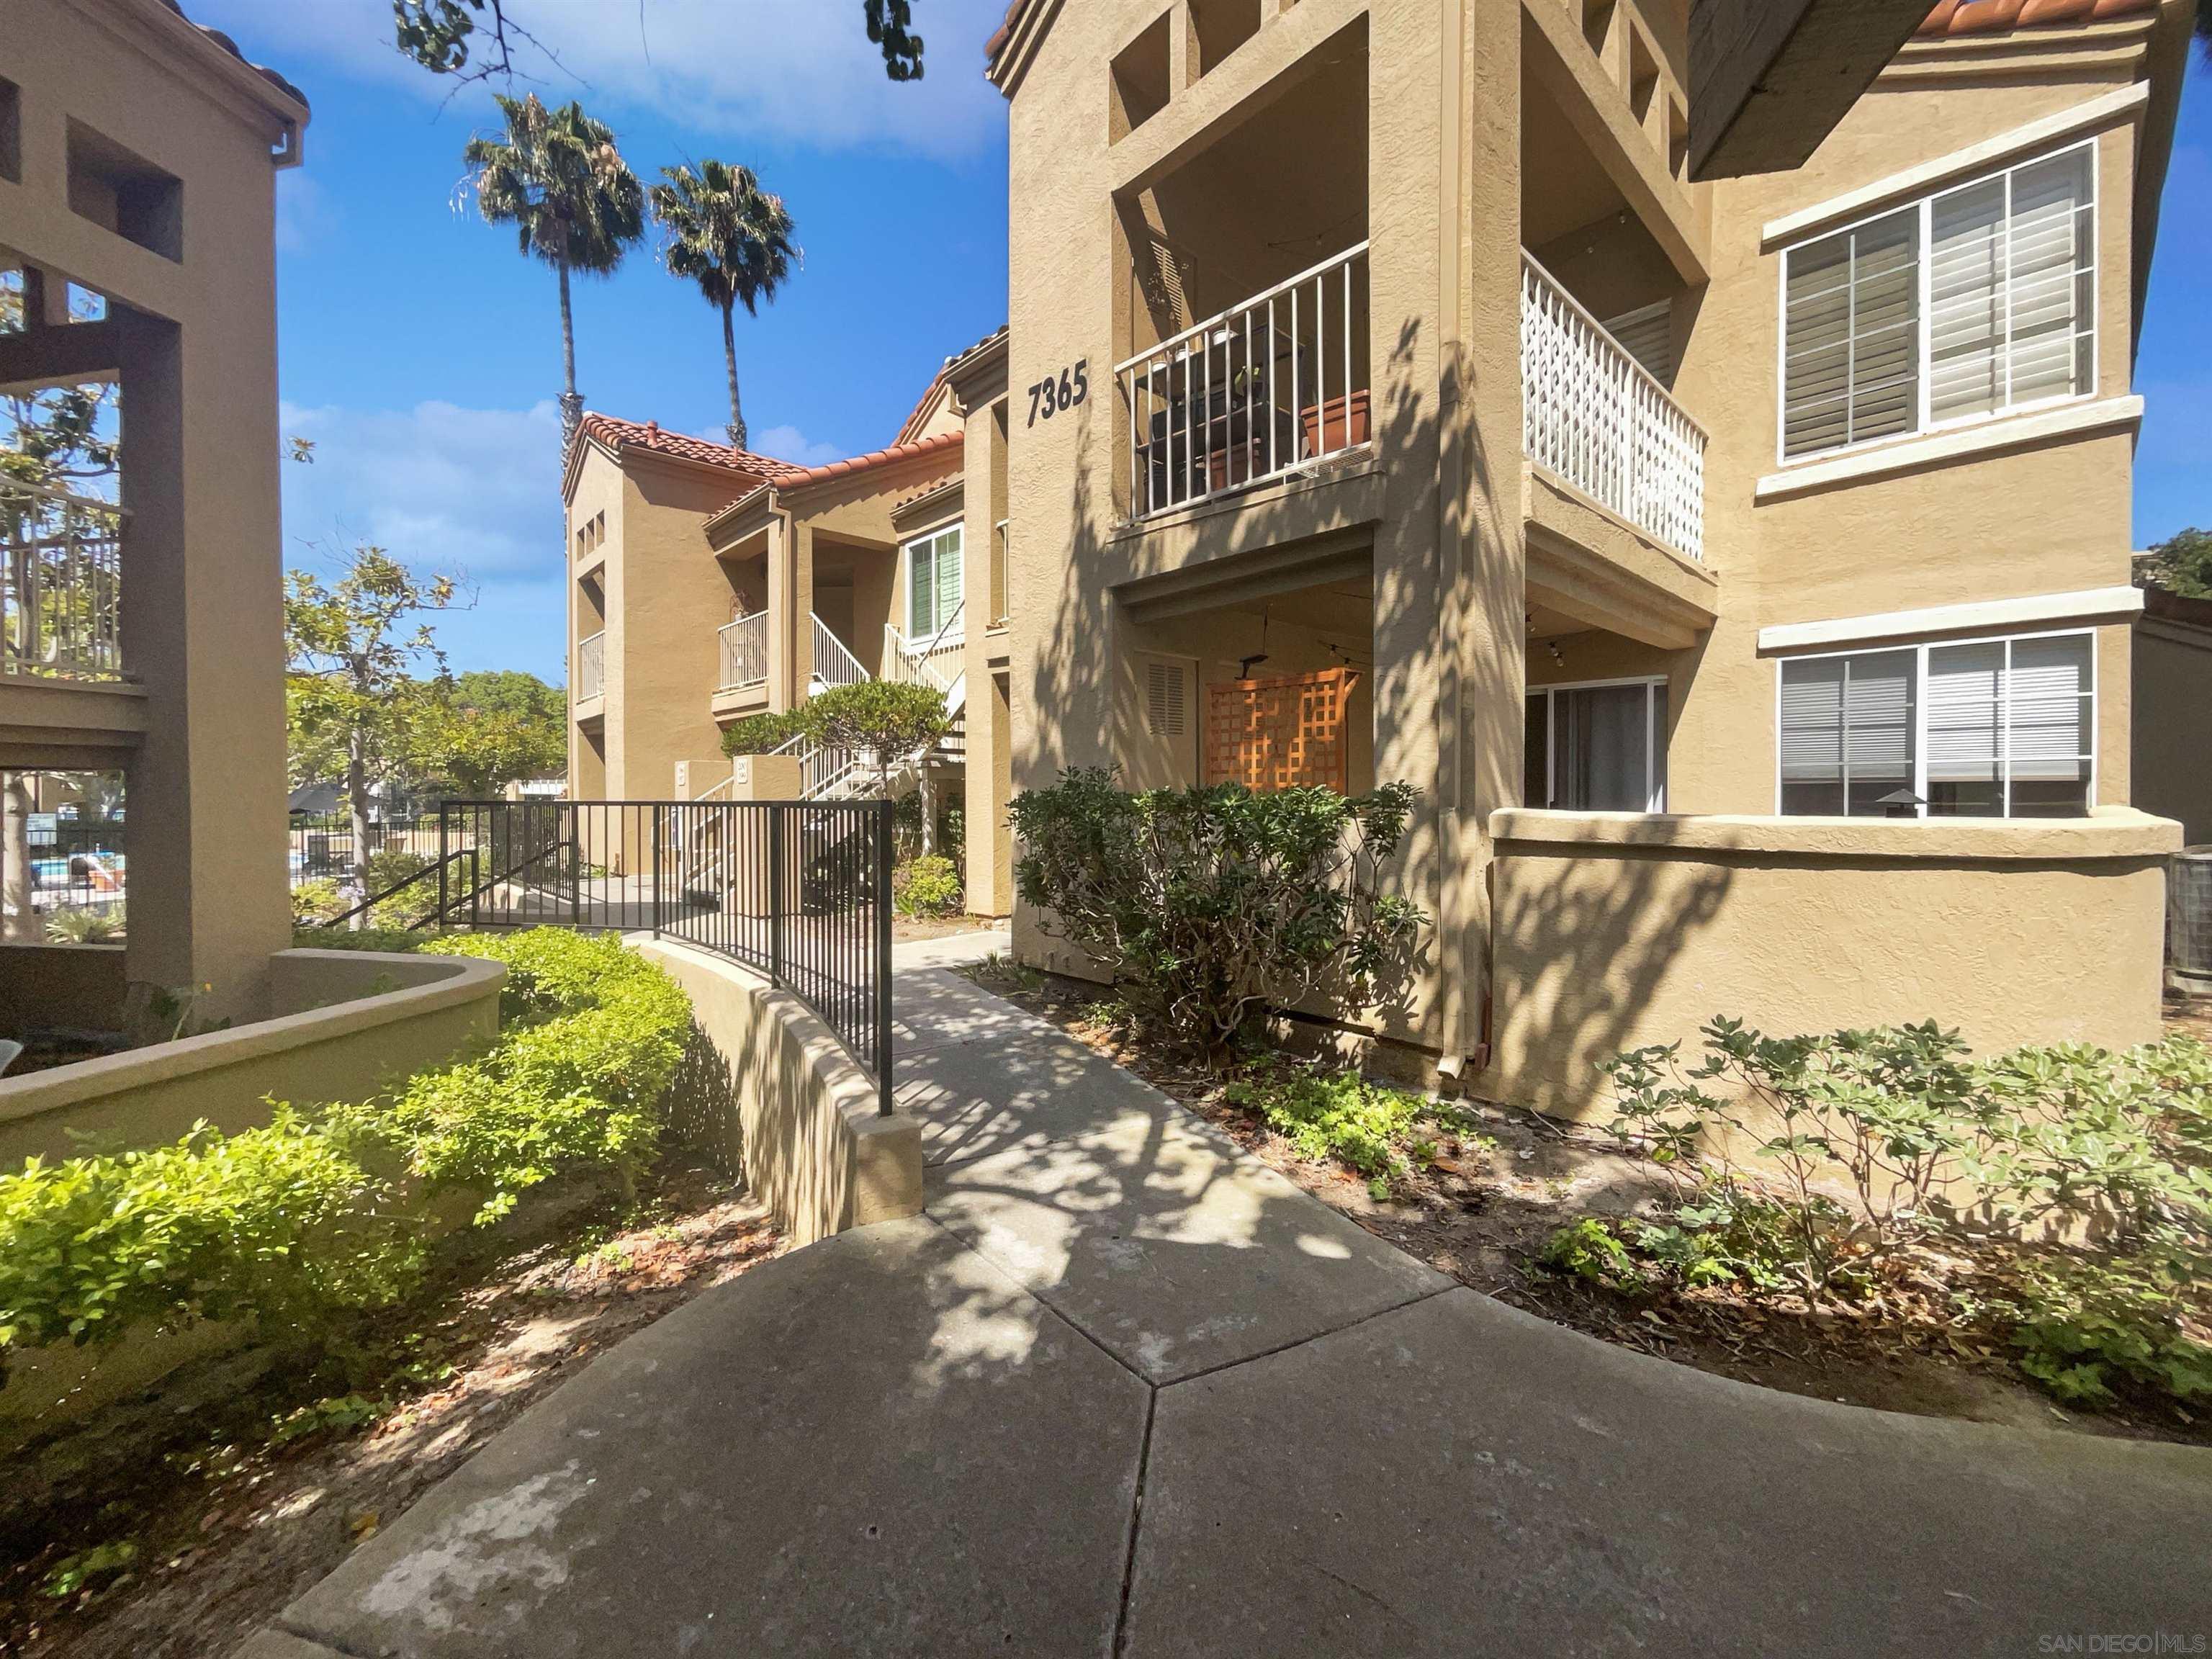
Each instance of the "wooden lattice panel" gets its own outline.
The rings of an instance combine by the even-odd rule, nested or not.
[[[1346,706],[1358,677],[1356,671],[1340,667],[1301,675],[1212,684],[1207,688],[1205,754],[1206,783],[1240,782],[1257,792],[1317,785],[1347,791],[1349,755],[1345,718]]]

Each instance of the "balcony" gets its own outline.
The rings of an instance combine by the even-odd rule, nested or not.
[[[718,692],[730,691],[763,684],[769,677],[769,615],[764,610],[738,618],[718,629],[719,669],[716,687]]]
[[[603,629],[580,640],[577,647],[576,684],[576,701],[578,704],[596,702],[603,696],[605,686],[605,632]]]
[[[1530,464],[1555,476],[1638,530],[1692,561],[1702,562],[1705,432],[1649,372],[1541,266],[1524,252],[1522,264],[1522,327],[1525,454]]]
[[[1124,361],[1115,370],[1129,417],[1132,517],[1139,520],[1249,489],[1370,443],[1368,244],[1364,241]]]
[[[107,502],[21,483],[0,484],[0,554],[4,554],[4,570],[0,570],[0,673],[72,681],[115,681],[124,678],[121,628],[121,535],[124,511]]]

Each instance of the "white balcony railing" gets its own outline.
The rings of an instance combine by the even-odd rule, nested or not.
[[[580,640],[577,649],[576,698],[579,702],[596,700],[603,695],[605,682],[605,633],[603,629]]]
[[[1115,370],[1129,417],[1133,514],[1139,518],[1238,490],[1370,441],[1368,245],[1364,242],[1124,362]]]
[[[123,675],[121,539],[124,510],[105,501],[13,482],[0,483],[0,672],[69,679],[112,680]]]
[[[839,636],[824,623],[818,615],[811,616],[813,650],[812,681],[817,689],[825,689],[859,684],[873,678]]]
[[[721,627],[718,631],[719,650],[718,690],[727,690],[761,684],[768,678],[769,615],[763,611],[743,617]]]
[[[1525,251],[1522,262],[1522,335],[1525,453],[1530,461],[1559,477],[1631,523],[1692,559],[1702,560],[1703,467],[1706,435],[1660,383]]]

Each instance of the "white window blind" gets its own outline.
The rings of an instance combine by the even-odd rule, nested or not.
[[[2088,809],[2094,759],[2094,651],[2090,635],[2077,633],[1941,644],[1784,661],[1780,669],[1778,761],[1780,810],[1785,814],[1881,815],[1883,796],[1906,788],[1923,799],[1927,816],[2080,815]]]
[[[1782,453],[1790,459],[2092,391],[2094,382],[2095,243],[2094,142],[2003,172],[1788,250],[1784,258]]]

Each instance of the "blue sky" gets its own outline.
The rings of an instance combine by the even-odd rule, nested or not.
[[[303,167],[279,175],[279,323],[284,432],[315,440],[316,462],[284,467],[287,564],[314,567],[328,546],[373,539],[422,568],[465,571],[479,594],[474,610],[437,620],[453,667],[522,667],[557,681],[563,674],[558,421],[559,337],[554,273],[519,256],[513,234],[455,207],[465,140],[497,124],[489,88],[452,88],[392,52],[389,0],[191,0],[187,10],[299,84],[314,107]],[[752,166],[794,213],[805,267],[757,321],[738,315],[739,366],[753,447],[811,463],[885,444],[944,358],[999,325],[1006,315],[1005,110],[979,69],[1005,0],[927,0],[927,76],[893,87],[862,32],[860,0],[654,0],[641,8],[621,0],[532,0],[530,24],[581,76],[534,62],[541,97],[575,98],[614,127],[630,165],[647,180],[665,163],[710,155]],[[727,412],[718,319],[695,289],[660,270],[648,241],[613,278],[576,285],[578,384],[590,408],[720,440]]]
[[[438,631],[456,668],[522,666],[557,680],[564,673],[558,463],[558,335],[553,273],[518,256],[512,234],[456,208],[462,143],[496,118],[485,86],[454,91],[391,50],[389,0],[191,0],[187,9],[299,83],[315,107],[304,167],[279,176],[280,337],[285,432],[316,440],[316,464],[285,467],[287,562],[313,565],[330,544],[374,539],[422,568],[465,572],[479,594],[475,610],[441,619]],[[753,166],[792,207],[806,258],[801,273],[757,321],[738,317],[740,369],[755,447],[813,463],[886,443],[942,358],[997,326],[1006,314],[1005,111],[977,70],[1004,0],[927,0],[920,12],[931,72],[920,84],[890,85],[861,31],[855,0],[536,0],[526,15],[568,67],[536,64],[541,96],[576,97],[614,126],[634,168],[649,179],[663,163],[711,155]],[[2136,380],[2149,405],[2137,458],[2136,545],[2212,519],[2203,439],[2212,418],[2212,72],[2192,58],[2154,268]],[[692,289],[661,271],[647,246],[614,278],[577,287],[579,385],[590,407],[718,439],[726,414],[716,318]]]

